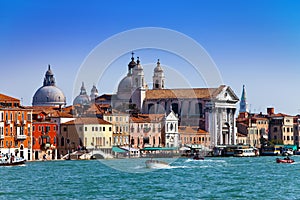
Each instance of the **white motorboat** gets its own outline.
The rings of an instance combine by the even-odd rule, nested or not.
[[[152,168],[157,169],[162,168],[166,168],[170,167],[169,163],[163,161],[157,160],[150,159],[152,160],[147,160],[145,163],[147,168]]]
[[[7,155],[2,154],[1,156],[0,154],[0,166],[9,166],[20,165],[25,164],[26,160],[23,158],[17,157],[12,155],[6,154]]]

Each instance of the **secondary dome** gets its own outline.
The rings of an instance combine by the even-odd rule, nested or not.
[[[163,70],[161,66],[160,67],[160,62],[158,58],[157,65],[154,70],[154,72],[163,72]]]
[[[35,106],[61,106],[66,104],[66,99],[64,94],[57,86],[56,88],[55,82],[54,75],[51,70],[49,64],[48,69],[45,75],[43,86],[38,89],[35,93],[33,97],[33,100],[32,105]]]
[[[87,94],[85,87],[84,88],[84,83],[82,82],[81,90],[79,95],[74,99],[73,104],[74,105],[80,104],[82,105],[86,105],[90,104],[90,98]]]

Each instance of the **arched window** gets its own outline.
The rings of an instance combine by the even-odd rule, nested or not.
[[[159,81],[157,79],[155,82],[155,89],[158,89],[159,87]]]

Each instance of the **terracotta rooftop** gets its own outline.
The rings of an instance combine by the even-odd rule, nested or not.
[[[0,101],[21,101],[19,99],[9,96],[5,95],[0,93]]]
[[[146,99],[150,100],[151,99],[167,99],[167,98],[171,99],[175,99],[194,98],[207,98],[207,99],[211,98],[215,98],[222,90],[225,86],[223,85],[217,88],[201,88],[181,89],[169,89],[151,90],[147,90],[146,93]]]
[[[63,125],[67,125],[82,124],[97,124],[108,125],[112,124],[102,119],[96,118],[75,118],[77,119],[64,123],[63,124]]]
[[[294,117],[286,114],[280,113],[276,113],[278,114],[271,114],[270,117]]]
[[[196,134],[203,135],[208,134],[208,132],[197,127],[184,126],[180,126],[178,130],[179,133],[182,134]]]
[[[130,117],[130,120],[135,123],[152,123],[159,122],[163,119],[165,115],[163,114],[139,114],[138,116],[134,116]]]

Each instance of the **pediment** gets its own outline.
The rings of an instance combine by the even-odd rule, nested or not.
[[[229,86],[227,86],[223,88],[216,97],[216,100],[221,101],[236,102],[240,101],[239,100],[239,98],[237,96]]]
[[[177,121],[178,119],[178,118],[175,113],[171,110],[171,111],[167,117],[166,116],[166,121]]]

